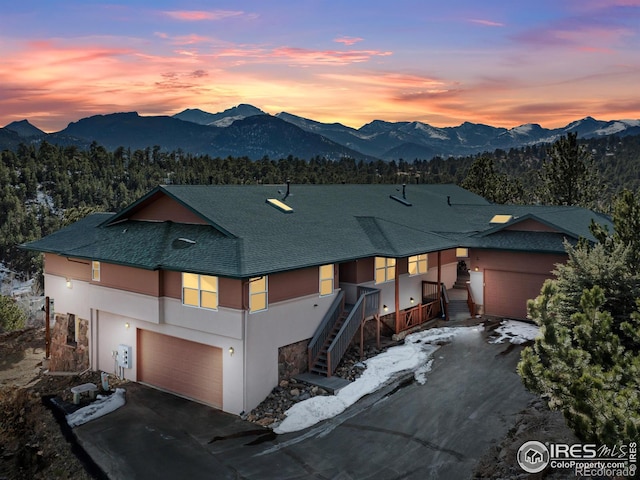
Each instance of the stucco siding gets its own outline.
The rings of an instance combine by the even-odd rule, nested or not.
[[[326,312],[335,298],[335,294],[321,297],[317,294],[275,304],[270,304],[268,310],[246,315],[247,356],[246,360],[247,370],[247,412],[258,405],[271,391],[278,383],[278,348],[290,344],[311,338]]]

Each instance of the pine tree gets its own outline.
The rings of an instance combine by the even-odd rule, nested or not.
[[[566,137],[561,138],[553,144],[548,152],[548,159],[544,160],[539,175],[541,181],[539,195],[541,202],[548,205],[576,205],[588,208],[594,207],[602,189],[602,181],[591,154],[584,145],[578,143],[577,133],[568,133]]]
[[[523,350],[518,370],[526,387],[546,399],[550,407],[562,411],[569,425],[583,441],[612,444],[623,442],[637,441],[640,425],[640,269],[636,259],[633,245],[625,239],[625,226],[618,227],[621,221],[631,225],[640,220],[640,209],[628,209],[628,205],[638,201],[625,195],[616,202],[615,210],[633,215],[623,219],[614,216],[615,234],[598,233],[601,243],[592,246],[582,241],[575,248],[567,244],[568,261],[555,270],[556,279],[546,281],[539,296],[529,302],[529,316],[541,326],[541,335],[532,346]]]

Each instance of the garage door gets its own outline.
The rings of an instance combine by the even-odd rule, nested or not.
[[[501,316],[518,319],[525,319],[527,316],[527,301],[538,296],[545,279],[550,277],[546,275],[529,273],[492,270],[485,270],[485,275],[484,279],[485,285],[484,297],[485,303],[485,313],[489,315]]]
[[[222,408],[222,352],[220,348],[210,346],[148,331],[138,329],[137,334],[138,341],[137,350],[137,380],[142,382],[185,397],[199,401],[218,408]]]

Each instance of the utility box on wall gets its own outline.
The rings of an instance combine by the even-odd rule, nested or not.
[[[122,344],[118,346],[118,357],[117,355],[118,362],[118,366],[125,368],[131,368],[132,354],[132,346],[122,345]]]

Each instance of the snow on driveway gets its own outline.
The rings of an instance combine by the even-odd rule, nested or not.
[[[531,340],[534,340],[539,334],[539,327],[536,325],[520,321],[512,320],[503,320],[500,326],[494,331],[501,336],[491,340],[490,343],[502,343],[506,340],[513,344],[519,345]]]
[[[71,428],[78,426],[105,415],[112,412],[121,407],[125,404],[125,389],[121,388],[117,388],[114,393],[108,396],[98,395],[98,399],[90,404],[66,416],[67,422]]]
[[[280,434],[298,431],[340,414],[364,396],[373,392],[388,383],[400,372],[413,371],[416,381],[421,384],[425,383],[433,361],[432,356],[442,342],[451,341],[456,335],[466,331],[484,331],[483,325],[475,327],[441,327],[422,331],[407,336],[403,345],[392,347],[378,355],[363,362],[367,367],[360,377],[339,391],[333,396],[317,396],[295,404],[285,412],[286,418],[273,428],[274,432]],[[512,320],[504,320],[495,331],[500,336],[490,340],[490,343],[502,343],[506,341],[518,345],[534,339],[539,335],[539,327],[528,323]]]
[[[295,404],[285,412],[286,418],[272,430],[279,434],[288,433],[304,429],[324,420],[331,418],[341,413],[364,396],[375,391],[393,379],[398,373],[412,370],[417,381],[423,385],[426,381],[426,375],[431,369],[432,355],[439,347],[438,343],[447,342],[461,332],[470,330],[481,331],[484,327],[443,327],[421,331],[407,336],[403,345],[392,347],[376,356],[364,361],[366,368],[360,377],[342,389],[335,396],[317,396]]]

